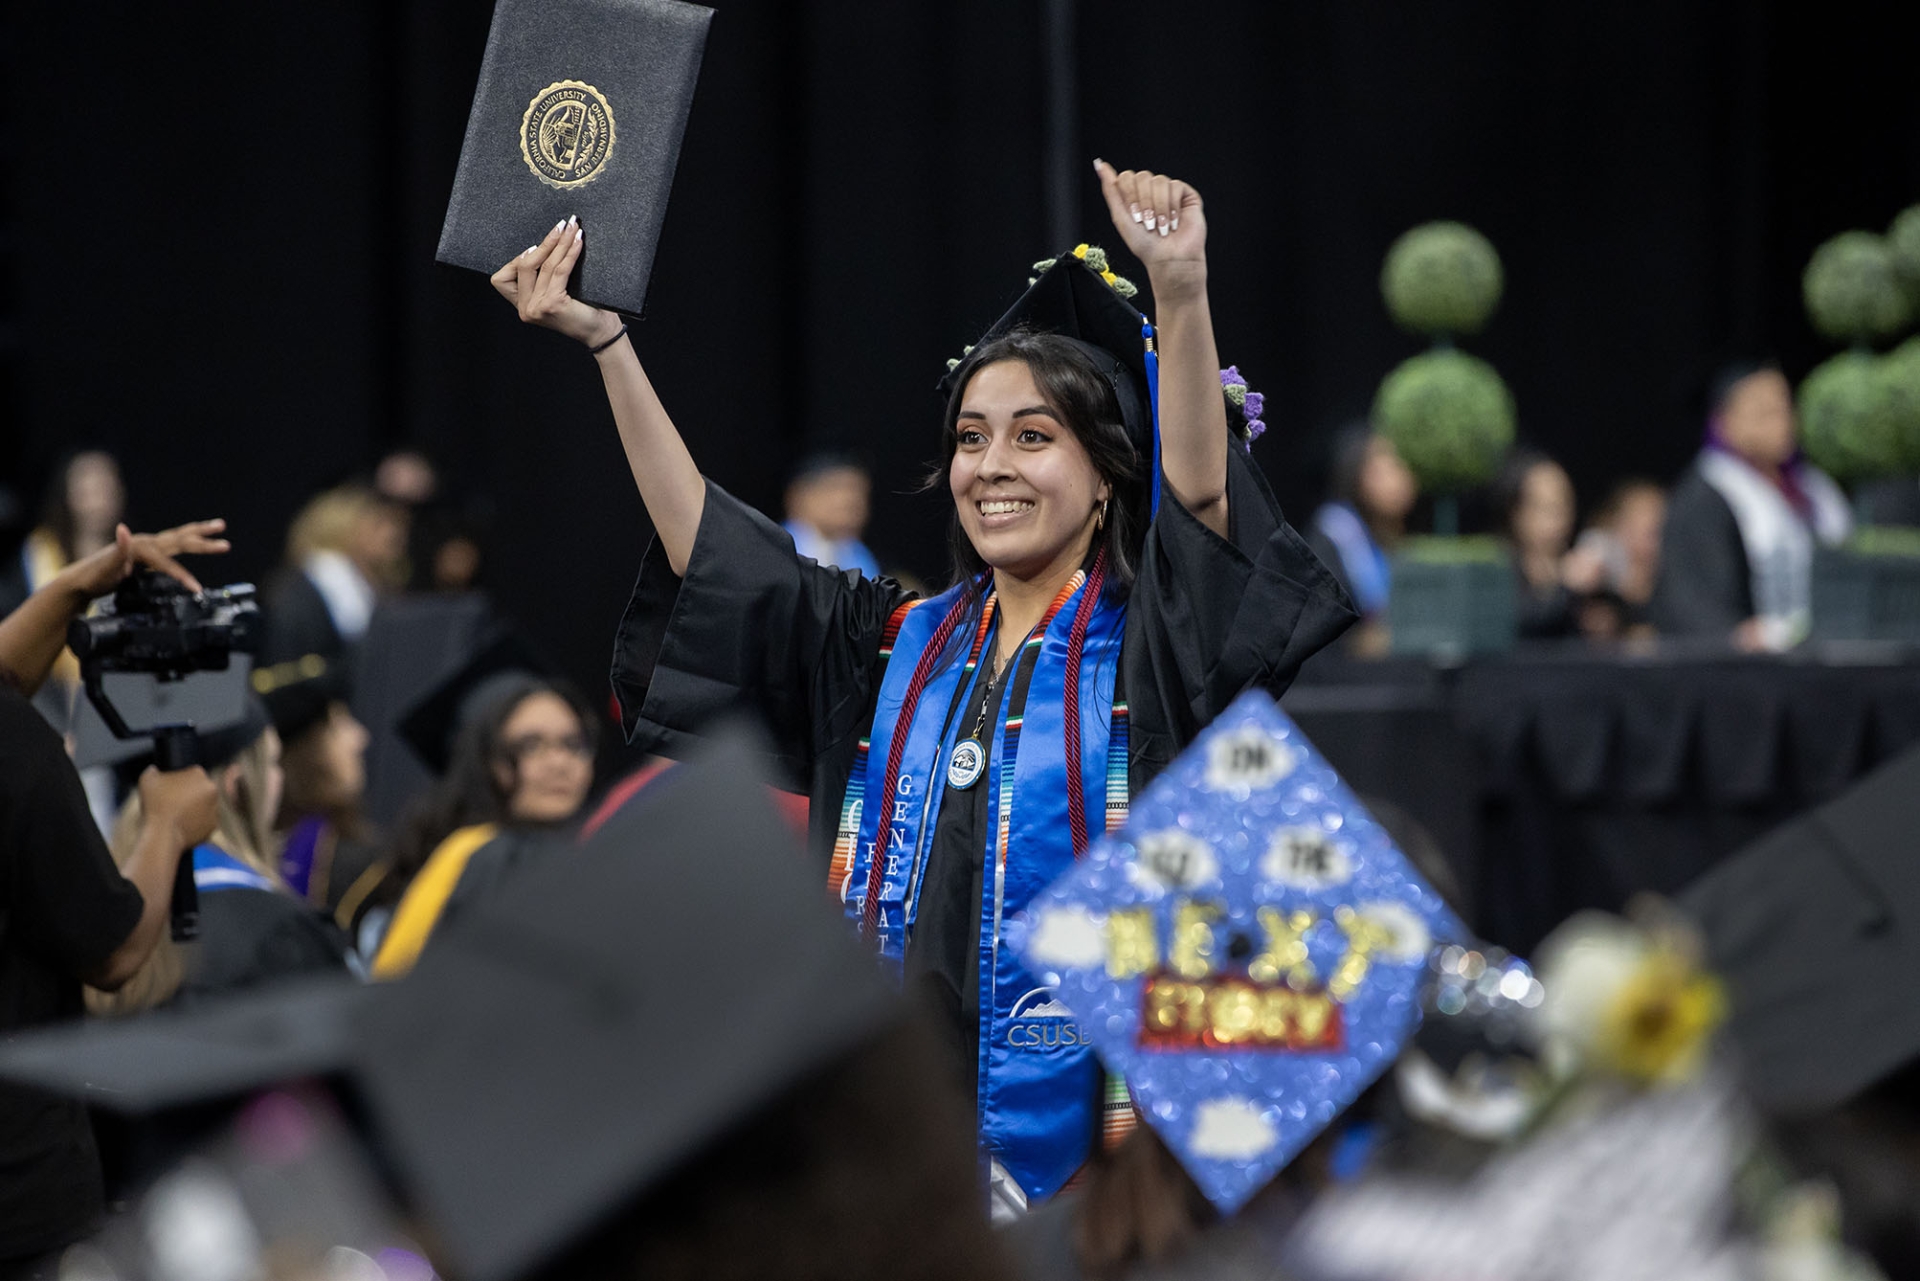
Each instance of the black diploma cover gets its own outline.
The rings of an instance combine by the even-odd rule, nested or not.
[[[490,274],[540,239],[560,220],[577,214],[588,235],[571,286],[575,296],[596,305],[638,315],[642,306],[713,9],[677,0],[498,0],[436,259]]]

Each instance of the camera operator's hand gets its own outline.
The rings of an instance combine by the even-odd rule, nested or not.
[[[217,519],[190,523],[154,534],[132,534],[124,523],[116,527],[116,542],[69,566],[60,577],[66,579],[68,588],[88,601],[112,591],[139,565],[164,573],[195,593],[204,590],[198,580],[175,559],[183,554],[214,554],[228,552],[231,543],[216,536],[225,530],[225,520]]]
[[[66,567],[0,623],[0,667],[30,697],[44,680],[64,646],[68,624],[88,607],[92,600],[115,589],[139,565],[167,574],[191,591],[200,592],[203,587],[176,559],[179,555],[223,553],[231,544],[216,536],[226,529],[223,519],[190,523],[154,534],[132,534],[124,524],[117,526],[114,543]]]
[[[218,790],[203,768],[197,766],[182,770],[163,772],[149,765],[142,774],[138,786],[146,823],[166,825],[179,849],[188,849],[205,841],[216,828]]]
[[[217,820],[217,788],[204,769],[197,767],[165,773],[149,766],[138,781],[143,814],[131,855],[121,864],[121,874],[139,889],[143,902],[142,915],[133,930],[97,968],[84,976],[88,984],[107,993],[118,989],[141,970],[166,928],[171,911],[174,880],[179,861],[212,834]]]

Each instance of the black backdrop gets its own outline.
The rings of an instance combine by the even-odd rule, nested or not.
[[[1433,216],[1473,221],[1500,246],[1510,281],[1501,314],[1476,346],[1514,386],[1526,435],[1564,459],[1588,499],[1625,472],[1673,476],[1697,441],[1690,391],[1720,352],[1771,349],[1798,375],[1823,354],[1800,314],[1797,273],[1814,243],[1852,225],[1878,228],[1920,193],[1920,106],[1905,38],[1883,25],[1897,5],[1657,2],[1600,6],[1461,3],[1080,0],[1075,41],[1078,152],[1188,176],[1208,198],[1222,352],[1271,397],[1260,458],[1297,515],[1314,499],[1325,438],[1414,344],[1389,326],[1376,295],[1378,262],[1397,232]],[[99,441],[122,455],[137,519],[152,524],[219,512],[233,521],[232,577],[263,575],[300,500],[404,442],[423,446],[496,508],[489,581],[508,613],[582,681],[601,681],[608,639],[647,533],[590,361],[559,338],[521,328],[479,277],[431,261],[491,9],[485,0],[183,1],[162,6],[12,5],[3,35],[6,294],[0,332],[7,423],[0,464],[24,492],[61,449]],[[909,494],[932,448],[936,375],[1021,287],[1029,261],[1047,255],[1045,6],[1030,0],[790,3],[720,0],[638,348],[705,470],[752,502],[775,504],[784,471],[809,444],[855,445],[874,460],[881,486],[872,540],[888,560],[937,576],[944,519],[939,499]],[[1089,169],[1075,170],[1080,234],[1110,240]]]

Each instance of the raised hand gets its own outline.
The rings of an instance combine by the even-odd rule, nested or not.
[[[1206,226],[1201,197],[1191,186],[1177,179],[1145,171],[1118,171],[1101,159],[1094,162],[1112,221],[1129,250],[1146,266],[1153,281],[1156,295],[1190,277],[1204,282]]]
[[[504,265],[490,279],[497,291],[517,308],[521,321],[549,328],[592,347],[617,333],[621,322],[615,313],[594,307],[569,295],[566,284],[584,246],[584,230],[577,225],[577,219],[570,218],[551,229],[543,240]]]
[[[69,587],[85,601],[112,591],[138,565],[169,575],[193,593],[203,590],[200,582],[175,559],[186,554],[218,554],[230,550],[230,542],[216,536],[226,529],[225,520],[217,519],[190,523],[153,534],[132,534],[124,523],[116,527],[114,543],[72,564],[64,573]]]

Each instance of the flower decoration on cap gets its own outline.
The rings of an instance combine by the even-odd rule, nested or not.
[[[1071,251],[1071,255],[1083,261],[1094,271],[1122,298],[1131,299],[1137,295],[1139,289],[1131,281],[1111,271],[1108,257],[1104,249],[1082,242]],[[1029,277],[1029,287],[1037,283],[1040,276],[1056,264],[1059,258],[1047,258],[1032,264],[1033,275]]]
[[[1124,828],[1101,842],[1007,925],[1007,941],[1065,1008],[1208,1198],[1226,1214],[1242,1206],[1390,1065],[1418,1026],[1434,948],[1467,937],[1463,927],[1285,714],[1257,689],[1237,700],[1138,799]]]
[[[1637,906],[1637,921],[1595,912],[1580,913],[1558,928],[1541,946],[1537,960],[1547,999],[1538,1011],[1538,1031],[1549,1064],[1561,1077],[1598,1073],[1643,1086],[1669,1085],[1695,1079],[1708,1062],[1714,1034],[1727,1015],[1725,994],[1717,979],[1701,966],[1702,943],[1689,925],[1650,901]]]
[[[1250,388],[1236,366],[1230,366],[1220,371],[1221,384],[1227,401],[1239,411],[1241,422],[1236,433],[1248,448],[1265,432],[1266,426],[1263,420],[1264,406],[1264,395]]]

